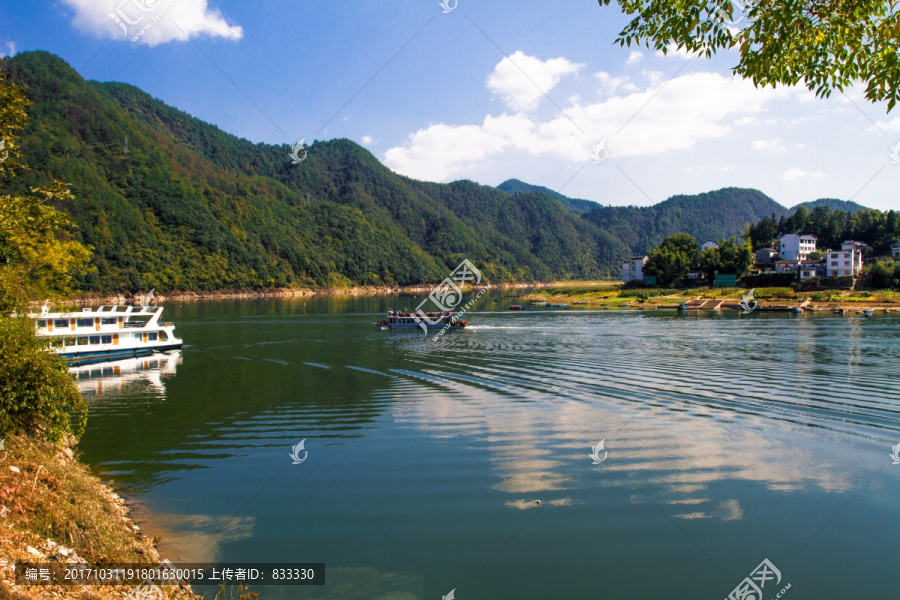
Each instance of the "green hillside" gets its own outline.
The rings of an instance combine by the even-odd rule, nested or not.
[[[763,218],[774,214],[779,217],[791,212],[758,190],[737,188],[725,188],[720,190],[692,196],[680,195],[650,207],[629,207],[611,206],[597,208],[583,215],[584,219],[623,241],[637,253],[644,253],[657,246],[668,236],[680,232],[688,233],[699,241],[710,240],[716,241],[735,235],[742,235],[746,224],[753,224]]]
[[[45,52],[28,52],[2,62],[4,68],[35,104],[21,141],[33,171],[19,185],[54,177],[70,183],[77,200],[60,207],[76,219],[82,240],[95,248],[96,275],[80,284],[87,290],[175,289],[413,283],[439,280],[465,256],[480,266],[492,281],[606,277],[615,273],[619,256],[628,250],[541,195],[514,196],[466,181],[442,186],[424,184],[393,174],[366,150],[347,140],[314,143],[305,162],[293,166],[286,146],[249,143],[168,106],[129,84],[86,82],[61,59]]]
[[[800,206],[804,206],[810,210],[812,210],[819,206],[825,206],[833,211],[840,210],[846,213],[853,214],[860,211],[868,210],[868,208],[855,202],[837,199],[826,198],[828,199],[820,199],[813,201],[801,203],[791,209],[793,212]]]
[[[497,186],[497,188],[511,194],[515,194],[525,192],[530,192],[548,195],[559,202],[570,212],[574,214],[581,215],[601,206],[599,203],[588,200],[570,198],[549,188],[530,184],[517,179],[510,179]]]
[[[59,207],[76,219],[80,240],[92,247],[95,272],[77,283],[86,291],[172,290],[406,284],[439,281],[465,257],[473,261],[492,282],[573,279],[619,278],[622,258],[652,248],[665,237],[684,230],[702,241],[743,234],[746,224],[791,213],[758,191],[730,188],[695,196],[676,196],[653,207],[607,207],[513,179],[496,188],[465,181],[442,184],[420,182],[391,172],[365,149],[347,139],[312,143],[302,164],[291,164],[288,145],[252,144],[180,111],[127,84],[84,81],[64,60],[45,52],[26,52],[0,62],[9,77],[34,103],[29,124],[19,140],[31,170],[14,181],[19,190],[55,178],[71,184],[75,199]]]

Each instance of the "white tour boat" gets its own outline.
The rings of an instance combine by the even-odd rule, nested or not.
[[[387,318],[376,323],[376,327],[383,330],[390,329],[420,328],[424,326],[428,329],[449,329],[454,330],[463,329],[469,325],[467,320],[456,319],[455,311],[446,311],[438,313],[424,313],[427,318],[423,318],[419,313],[412,313],[389,310]]]
[[[30,314],[36,324],[36,335],[40,338],[46,338],[51,351],[68,360],[103,359],[126,356],[142,356],[156,352],[182,348],[183,342],[174,335],[174,323],[160,321],[163,308],[146,304],[152,296],[152,291],[141,306],[102,306],[98,308],[85,308],[78,312],[50,312],[46,303],[39,314]]]

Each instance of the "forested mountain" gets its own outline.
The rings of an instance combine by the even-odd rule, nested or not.
[[[548,195],[562,204],[568,211],[578,215],[581,215],[601,206],[599,203],[588,200],[570,198],[549,188],[530,184],[517,179],[510,179],[497,186],[497,188],[511,194],[523,192],[530,192]]]
[[[288,145],[253,144],[171,107],[128,84],[85,81],[64,60],[45,52],[26,52],[0,62],[11,83],[19,86],[34,103],[29,112],[31,120],[19,141],[31,170],[14,180],[19,190],[56,178],[71,184],[75,199],[59,206],[76,220],[79,239],[93,248],[96,271],[78,283],[84,290],[123,291],[151,288],[194,290],[237,288],[403,284],[440,281],[463,257],[472,260],[492,282],[619,277],[622,258],[649,250],[667,236],[684,230],[702,241],[743,234],[745,224],[790,212],[756,190],[727,189],[696,196],[678,196],[652,207],[605,207],[589,201],[570,199],[547,189],[511,179],[498,189],[466,181],[438,184],[417,181],[391,172],[366,150],[349,140],[316,141],[301,164],[291,164]],[[1,180],[2,191],[17,191]]]
[[[511,195],[466,181],[445,185],[426,184],[393,174],[366,150],[347,140],[314,143],[305,161],[293,166],[288,157],[289,147],[249,143],[168,106],[129,84],[86,82],[61,59],[45,52],[28,52],[2,62],[11,82],[21,87],[34,104],[21,143],[32,170],[16,183],[23,186],[52,177],[71,183],[76,199],[60,207],[76,219],[81,240],[95,248],[96,274],[81,284],[85,289],[211,289],[237,287],[415,283],[440,280],[465,256],[480,266],[492,281],[607,277],[618,271],[618,259],[630,249],[569,213],[548,197],[536,194]]]
[[[800,206],[804,206],[810,210],[820,206],[825,206],[833,211],[840,210],[846,213],[852,214],[864,210],[868,210],[868,208],[855,202],[837,199],[826,198],[828,199],[819,199],[814,201],[806,202],[799,204],[792,209],[793,212]]]
[[[773,213],[777,216],[788,215],[790,211],[759,191],[751,189],[726,188],[716,191],[692,196],[680,195],[649,207],[633,207],[609,206],[597,208],[583,215],[584,219],[623,241],[637,253],[644,253],[657,246],[668,236],[680,232],[688,233],[701,242],[708,240],[716,241],[743,233],[745,224],[752,224]]]

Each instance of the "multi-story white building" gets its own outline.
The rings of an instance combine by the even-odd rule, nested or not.
[[[891,248],[891,252],[893,259],[898,260],[900,260],[900,243],[895,243],[897,244],[892,244]]]
[[[780,258],[783,260],[807,260],[810,253],[816,252],[816,236],[810,235],[788,234],[781,238],[780,243]]]
[[[633,257],[629,260],[623,261],[622,270],[622,280],[627,283],[633,281],[643,281],[643,267],[649,258],[646,256],[639,256],[637,257]]]
[[[842,249],[837,251],[829,250],[826,255],[827,273],[828,277],[845,276],[850,276],[854,277],[858,276],[862,266],[862,256],[861,245],[859,242],[845,241],[842,245]]]

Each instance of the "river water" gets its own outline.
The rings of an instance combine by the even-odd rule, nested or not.
[[[377,331],[372,323],[389,309],[418,306],[417,297],[325,298],[170,304],[165,313],[187,345],[179,355],[133,362],[118,371],[83,373],[81,386],[92,407],[88,429],[80,445],[85,458],[150,517],[148,531],[163,532],[162,554],[174,562],[326,563],[326,586],[254,587],[263,598],[438,599],[452,591],[459,600],[577,598],[668,599],[727,598],[765,559],[778,570],[757,579],[766,598],[856,598],[895,598],[900,584],[900,465],[891,460],[892,446],[900,444],[900,319],[886,315],[679,313],[672,311],[503,310],[521,299],[493,290],[474,306],[469,330],[425,337],[421,331]],[[289,454],[304,439],[306,460],[296,465]]]

